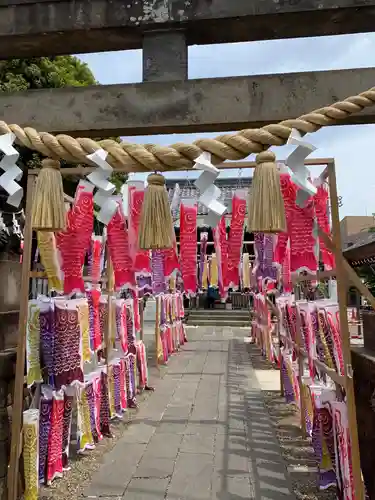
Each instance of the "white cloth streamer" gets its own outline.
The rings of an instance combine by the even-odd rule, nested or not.
[[[13,146],[15,135],[12,133],[8,133],[0,136],[0,150],[5,154],[0,162],[0,167],[4,172],[0,177],[0,185],[9,195],[7,203],[15,207],[20,205],[23,195],[23,188],[15,181],[19,181],[22,177],[23,173],[16,163],[19,158],[19,153]]]

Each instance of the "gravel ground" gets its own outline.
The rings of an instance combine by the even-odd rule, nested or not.
[[[311,446],[309,438],[302,438],[299,422],[299,416],[294,405],[286,403],[284,397],[281,397],[279,391],[263,391],[265,403],[275,427],[282,451],[285,460],[288,468],[293,486],[294,492],[298,500],[336,500],[337,496],[334,488],[320,492],[317,487],[317,470],[313,450]],[[254,368],[258,370],[267,370],[274,369],[271,364],[262,357],[258,348],[254,345],[250,345],[249,350]]]

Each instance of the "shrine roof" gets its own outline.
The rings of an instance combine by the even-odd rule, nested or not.
[[[343,250],[343,254],[346,259],[355,267],[367,264],[371,264],[375,262],[375,232],[363,232],[355,234],[351,237],[352,245],[347,248]]]

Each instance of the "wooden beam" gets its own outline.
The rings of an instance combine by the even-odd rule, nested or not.
[[[265,0],[234,0],[230,1],[216,0],[142,0],[136,1],[110,0],[0,0],[0,58],[47,56],[54,55],[142,48],[143,36],[151,31],[184,29],[188,45],[221,43],[367,32],[374,31],[374,0],[286,0],[281,1]]]
[[[16,93],[0,93],[0,119],[10,124],[16,123],[23,127],[31,126],[38,130],[77,136],[101,137],[123,135],[130,136],[152,134],[210,132],[221,132],[261,126],[287,119],[292,119],[305,113],[358,93],[373,86],[375,79],[375,69],[345,70],[227,78],[221,78],[166,82],[151,82],[134,84],[36,90]],[[375,119],[375,105],[339,123],[346,124],[373,123]]]
[[[244,161],[237,161],[229,162],[229,161],[216,165],[221,170],[241,169],[248,168],[254,169],[256,166],[256,162]],[[97,167],[81,166],[77,166],[75,167],[65,167],[61,170],[62,176],[79,175],[86,175],[94,171]],[[304,162],[306,166],[321,166],[329,164],[333,161],[331,158],[318,158],[314,159],[308,159]],[[27,174],[36,176],[39,175],[41,169],[30,169]],[[128,172],[128,168],[118,168],[114,167],[116,172]],[[183,179],[175,179],[179,182],[183,181]],[[144,172],[149,172],[149,170],[145,168]]]

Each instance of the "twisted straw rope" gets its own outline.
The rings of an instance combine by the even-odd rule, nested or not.
[[[113,140],[104,140],[97,142],[88,138],[73,138],[67,135],[54,135],[44,132],[39,132],[30,127],[22,128],[16,124],[8,125],[0,120],[0,133],[7,133],[11,132],[15,134],[17,143],[36,151],[47,157],[54,159],[63,159],[70,163],[90,164],[86,156],[101,148],[108,152],[107,161],[115,168],[121,167],[123,171],[134,172],[180,170],[187,170],[193,167],[195,159],[204,151],[211,152],[213,163],[220,163],[226,160],[239,160],[245,158],[252,153],[259,153],[266,150],[271,146],[280,146],[285,144],[293,127],[303,134],[314,132],[325,126],[333,125],[366,108],[375,104],[375,87],[366,91],[331,105],[315,110],[296,119],[285,120],[278,123],[267,125],[259,129],[246,129],[233,134],[221,135],[213,139],[209,138],[199,139],[191,144],[175,143],[168,147],[149,144],[142,145],[126,142],[117,143]]]

